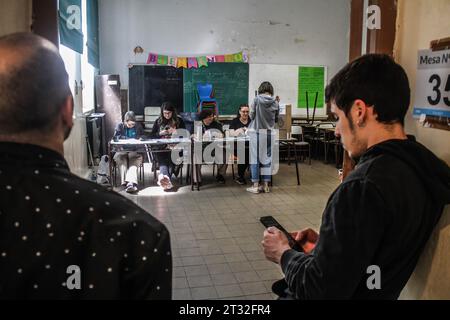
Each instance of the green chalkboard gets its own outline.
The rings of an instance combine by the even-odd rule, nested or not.
[[[195,69],[184,69],[183,74],[183,100],[185,112],[197,112],[197,105],[198,101],[197,94],[197,84],[205,83],[209,83],[213,84],[215,96],[218,102],[219,110],[219,115],[236,115],[240,104],[248,103],[249,73],[249,65],[246,63],[209,63],[207,67]]]

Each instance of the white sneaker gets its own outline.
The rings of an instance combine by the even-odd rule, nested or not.
[[[165,175],[160,174],[158,177],[158,185],[162,187],[165,190],[169,190],[174,187],[173,186],[171,182],[169,177]]]
[[[173,189],[173,185],[170,180],[167,185],[164,187],[164,191],[169,191]]]
[[[258,194],[260,193],[259,187],[252,186],[252,187],[247,188],[246,191],[251,193]]]
[[[136,193],[138,190],[137,185],[133,183],[128,183],[126,189],[124,190],[128,193]]]

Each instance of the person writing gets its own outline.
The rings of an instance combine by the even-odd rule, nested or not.
[[[124,146],[122,151],[116,152],[113,158],[119,168],[120,177],[121,181],[121,185],[126,187],[125,190],[128,193],[134,193],[138,192],[137,168],[143,163],[143,157],[140,153],[133,151],[133,147]],[[128,111],[124,116],[124,121],[117,124],[114,134],[114,140],[123,139],[138,139],[145,135],[141,124],[136,122],[136,118],[133,111]]]
[[[206,109],[201,111],[199,115],[199,119],[202,123],[202,129],[203,139],[208,141],[214,138],[222,138],[224,135],[223,127],[221,123],[216,120],[215,114],[213,110]],[[224,176],[226,172],[227,168],[227,163],[221,163],[217,165],[218,169],[216,180],[219,183],[224,184],[225,180]],[[193,183],[201,185],[202,180],[201,169],[201,165],[198,164],[194,166],[193,180],[195,182]],[[223,150],[224,154],[226,153],[225,147]]]

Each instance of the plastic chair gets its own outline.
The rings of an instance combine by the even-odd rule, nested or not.
[[[308,151],[309,165],[311,165],[311,146],[309,142],[305,142],[304,139],[303,132],[303,128],[300,126],[292,126],[292,133],[291,131],[292,136],[297,136],[299,137],[299,141],[294,144],[296,149],[297,148],[298,148],[301,155],[304,151]]]
[[[210,109],[214,110],[215,114],[218,115],[218,105],[217,101],[214,97],[214,92],[213,85],[208,83],[204,83],[206,84],[197,84],[198,103],[197,108],[198,106],[198,112],[200,112],[205,109]]]

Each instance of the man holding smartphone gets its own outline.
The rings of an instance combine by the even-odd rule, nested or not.
[[[404,128],[404,119],[410,104],[410,90],[407,76],[403,68],[386,55],[368,54],[346,65],[332,80],[326,90],[326,100],[337,120],[336,131],[351,158],[359,160],[355,168],[330,197],[323,214],[320,235],[311,229],[292,234],[302,247],[304,252],[292,250],[285,235],[273,226],[264,232],[263,246],[266,258],[280,265],[285,275],[287,294],[286,299],[397,299],[415,267],[424,247],[441,216],[444,206],[450,202],[450,168],[422,145],[407,137]],[[375,265],[381,273],[381,285],[376,290],[367,285],[368,271]]]

